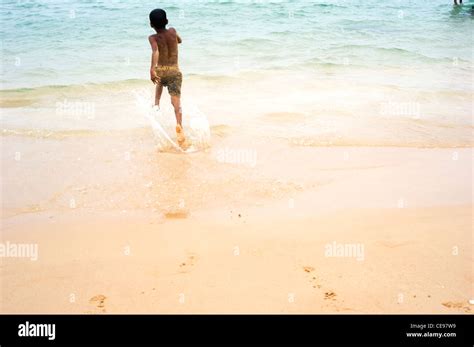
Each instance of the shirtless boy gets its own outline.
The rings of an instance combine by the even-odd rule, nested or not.
[[[149,36],[149,40],[152,50],[152,54],[150,72],[151,81],[156,85],[155,106],[159,107],[161,96],[164,86],[168,88],[168,91],[171,97],[171,102],[174,108],[177,123],[176,130],[178,143],[182,148],[186,146],[186,142],[182,126],[182,114],[180,96],[181,96],[182,74],[179,69],[178,62],[178,46],[182,41],[176,30],[172,28],[167,29],[168,20],[165,11],[161,9],[154,9],[149,16],[151,27],[155,29],[156,34]]]

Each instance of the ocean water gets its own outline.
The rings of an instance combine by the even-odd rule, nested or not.
[[[295,145],[379,145],[468,146],[472,145],[473,39],[474,18],[469,1],[462,7],[454,7],[451,0],[417,1],[413,0],[365,1],[347,0],[199,0],[129,1],[109,0],[86,1],[24,0],[3,0],[0,6],[2,123],[5,134],[39,130],[80,130],[86,128],[104,129],[142,127],[147,123],[128,117],[133,111],[132,89],[150,85],[148,79],[150,52],[147,36],[153,33],[148,22],[149,11],[159,6],[167,11],[170,25],[176,28],[184,40],[180,48],[180,63],[185,79],[184,92],[208,114],[211,122],[237,128],[245,122],[247,132],[285,138]],[[92,102],[95,107],[94,122],[57,116],[58,103],[66,98]],[[253,100],[242,105],[241,100]]]
[[[159,5],[167,11],[171,27],[176,27],[184,41],[181,50],[181,67],[186,74],[213,75],[237,73],[243,70],[282,69],[321,69],[349,65],[372,67],[412,67],[442,69],[448,68],[454,76],[469,74],[472,70],[473,17],[467,4],[461,9],[454,9],[450,0],[417,1],[413,0],[358,0],[241,0],[211,1],[179,0],[151,1],[127,0],[68,1],[44,0],[5,0],[1,2],[2,72],[2,88],[28,88],[47,85],[64,85],[148,78],[149,48],[147,36],[152,33],[148,20],[148,12]],[[469,77],[456,82],[456,87],[468,87]]]

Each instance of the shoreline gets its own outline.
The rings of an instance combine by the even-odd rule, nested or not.
[[[410,72],[402,79],[398,73],[374,68],[366,74],[356,74],[352,76],[350,71],[329,75],[322,75],[314,71],[304,77],[293,71],[266,72],[257,74],[244,74],[239,78],[202,80],[193,78],[185,79],[183,86],[183,127],[189,129],[191,118],[198,113],[203,115],[213,127],[213,135],[222,137],[237,135],[244,138],[242,142],[253,142],[255,138],[267,137],[276,141],[285,140],[295,146],[351,146],[443,148],[463,148],[472,147],[471,94],[465,85],[454,88],[449,82],[427,84],[430,79],[424,73],[417,78],[427,82],[413,84],[414,78]],[[91,85],[73,85],[59,88],[45,87],[33,90],[16,92],[0,91],[2,97],[2,133],[8,136],[16,135],[44,139],[81,138],[107,135],[118,136],[146,136],[146,129],[151,127],[145,116],[147,100],[153,100],[153,86],[144,79],[126,82]],[[175,118],[166,92],[163,101],[164,120],[172,122]],[[294,81],[291,88],[286,87],[288,80]]]

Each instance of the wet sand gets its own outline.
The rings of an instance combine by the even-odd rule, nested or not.
[[[472,312],[472,228],[472,149],[437,149],[358,147],[311,147],[258,139],[245,146],[241,138],[231,135],[223,127],[213,127],[213,145],[209,150],[189,155],[155,152],[149,131],[104,137],[84,136],[80,141],[3,136],[2,141],[2,242],[38,244],[38,261],[21,258],[1,258],[1,312],[108,313],[260,312],[275,313],[466,313]],[[343,245],[359,247],[359,253],[336,252]],[[229,150],[246,148],[256,151],[245,153],[229,155]]]

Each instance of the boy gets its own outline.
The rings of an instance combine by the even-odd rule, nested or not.
[[[181,94],[182,76],[178,64],[178,46],[182,41],[174,28],[165,28],[168,23],[166,12],[161,9],[154,9],[149,16],[151,27],[155,29],[156,34],[148,36],[152,51],[150,74],[151,81],[156,85],[155,106],[159,108],[160,100],[163,88],[163,86],[167,87],[171,98],[171,102],[174,108],[177,123],[176,128],[177,138],[179,146],[183,148],[187,147],[182,126],[182,113],[180,99]]]

